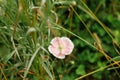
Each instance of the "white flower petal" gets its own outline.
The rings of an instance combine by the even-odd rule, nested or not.
[[[58,37],[56,37],[51,40],[51,44],[48,48],[48,50],[49,50],[51,54],[53,54],[56,58],[63,59],[65,58],[65,55],[68,55],[72,53],[74,46],[73,42],[68,38],[66,37],[60,37],[62,38]]]

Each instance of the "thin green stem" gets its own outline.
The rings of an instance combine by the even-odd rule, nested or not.
[[[70,31],[59,25],[53,22],[50,22],[53,24],[57,26],[67,32],[71,34],[79,39],[87,44],[95,49],[98,49],[96,47],[81,37]]]
[[[71,6],[72,9],[79,19],[83,24],[90,34],[95,41],[96,41],[94,38],[93,34],[92,33],[88,27],[82,19],[79,14],[75,11],[73,7]]]
[[[7,80],[7,79],[0,65],[1,74],[2,72],[3,75],[5,80]]]
[[[111,38],[113,40],[114,40],[112,36],[108,31],[106,26],[98,19],[95,15],[88,7],[82,0],[80,0],[83,4],[88,10],[91,17],[93,17],[103,28]]]
[[[26,77],[31,66],[34,59],[39,51],[41,47],[40,47],[38,48],[37,48],[35,52],[32,56],[28,65],[25,72],[24,71],[24,75],[23,80],[25,80]]]
[[[116,65],[116,63],[112,63],[114,64],[111,64],[107,66],[102,67],[98,69],[87,74],[79,77],[74,80],[79,80],[84,78],[95,73],[103,70],[111,66]]]

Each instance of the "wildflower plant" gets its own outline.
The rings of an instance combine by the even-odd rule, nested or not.
[[[90,79],[95,80],[114,80],[114,79],[118,80],[120,77],[119,71],[120,65],[119,66],[120,55],[119,48],[120,42],[120,35],[119,37],[120,32],[119,25],[120,25],[119,18],[119,0],[110,1],[102,0],[88,0],[90,1],[84,0],[0,0],[0,80],[58,80],[77,80],[82,79],[86,80]],[[111,78],[116,77],[113,79]]]

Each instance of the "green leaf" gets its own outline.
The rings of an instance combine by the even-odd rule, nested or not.
[[[91,55],[88,55],[88,58],[89,62],[93,63],[97,61],[98,57],[98,54],[96,53],[88,53]]]
[[[85,75],[86,74],[85,70],[85,66],[83,65],[79,65],[77,69],[76,70],[76,74],[81,75]]]

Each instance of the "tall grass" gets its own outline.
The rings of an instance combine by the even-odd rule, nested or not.
[[[73,79],[77,80],[82,79],[89,80],[94,79],[92,80],[98,79],[102,80],[102,73],[97,76],[93,75],[103,71],[105,75],[110,76],[109,78],[103,78],[106,80],[112,77],[110,73],[114,74],[114,77],[120,78],[119,67],[120,69],[120,62],[119,64],[120,56],[119,58],[120,52],[120,40],[119,33],[120,35],[119,26],[115,27],[105,25],[104,19],[100,20],[98,14],[97,16],[97,11],[101,13],[99,9],[103,5],[107,5],[106,0],[98,1],[98,6],[95,10],[95,13],[91,8],[90,10],[91,6],[88,6],[87,2],[91,2],[93,1],[81,0],[8,0],[10,1],[4,0],[0,0],[0,80],[56,80],[73,80]],[[72,54],[65,59],[61,60],[55,58],[49,53],[48,48],[51,39],[58,36],[67,36],[72,39],[75,44],[75,48]],[[111,6],[115,6],[120,0],[115,0],[116,3],[111,2]],[[120,6],[116,6],[116,14],[110,14],[113,15],[120,15],[117,9]],[[107,20],[112,20],[111,24],[114,24],[114,18],[109,17],[111,18]],[[88,59],[90,55],[94,56],[97,55],[96,57]],[[84,68],[79,68],[80,64],[84,66]],[[111,9],[112,8],[103,7],[104,9]],[[119,24],[119,20],[117,21],[115,26]],[[82,55],[87,58],[83,59]],[[84,55],[88,52],[88,56]],[[113,50],[107,50],[111,48]],[[105,15],[105,10],[103,12]],[[86,66],[89,65],[90,67]],[[98,32],[101,31],[101,33]],[[81,70],[78,69],[83,69]]]

